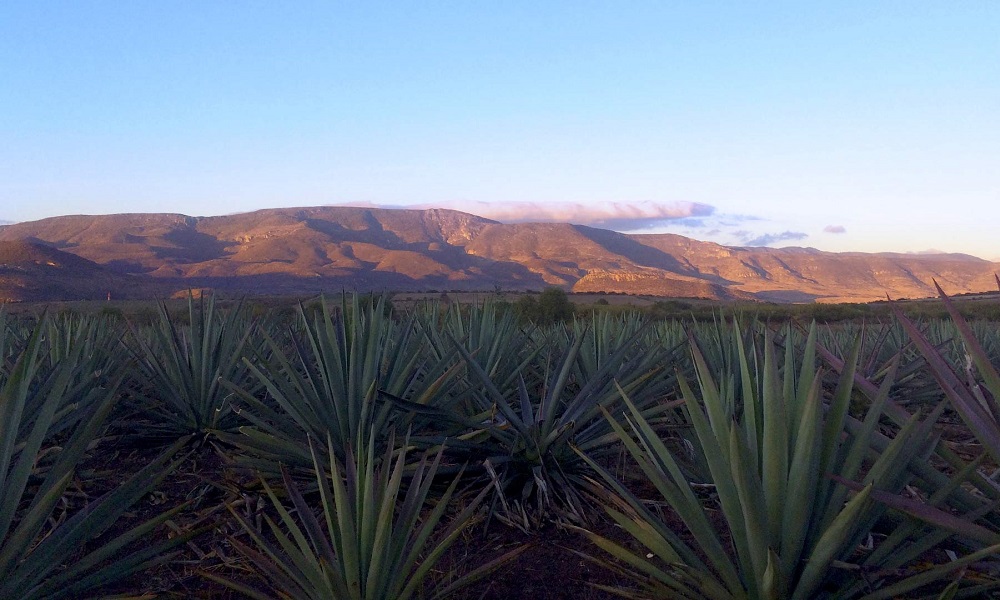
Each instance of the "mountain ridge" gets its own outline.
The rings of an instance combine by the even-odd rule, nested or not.
[[[70,215],[0,226],[0,240],[47,246],[91,262],[103,273],[129,279],[161,294],[193,287],[207,287],[243,293],[312,293],[330,290],[390,291],[539,289],[552,285],[576,292],[611,292],[673,297],[701,297],[721,300],[812,301],[861,301],[934,296],[933,279],[952,294],[991,290],[1000,264],[963,254],[833,253],[807,248],[730,247],[673,234],[628,234],[570,223],[505,223],[450,209],[399,209],[322,206],[268,209],[223,216],[195,217],[173,213],[126,213],[115,215]],[[34,277],[59,277],[38,270]]]

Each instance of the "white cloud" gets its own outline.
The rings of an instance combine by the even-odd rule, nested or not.
[[[689,226],[702,226],[698,219],[712,215],[715,210],[714,206],[693,202],[656,203],[652,202],[626,203],[610,203],[594,205],[587,205],[580,203],[549,203],[525,202],[493,203],[474,201],[407,205],[374,204],[367,202],[345,204],[352,206],[375,208],[402,208],[419,209],[440,208],[456,210],[507,223],[546,222],[560,222],[591,226],[621,231],[634,231],[654,228],[673,222],[683,222]]]
[[[778,233],[755,235],[745,231],[738,233],[743,242],[743,245],[755,247],[764,246],[770,246],[780,242],[801,240],[807,238],[808,234],[801,232],[787,231]]]
[[[627,231],[652,228],[667,221],[709,216],[714,212],[714,207],[705,204],[689,202],[657,203],[648,202],[644,203],[609,203],[595,206],[576,203],[511,203],[499,204],[477,203],[463,205],[461,209],[489,218],[508,223],[529,222],[564,222]]]

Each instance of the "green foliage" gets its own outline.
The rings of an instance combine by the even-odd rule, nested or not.
[[[153,543],[131,554],[121,554],[173,515],[168,512],[108,539],[100,537],[140,498],[177,465],[169,461],[178,448],[172,448],[111,491],[69,514],[59,517],[61,499],[77,473],[77,468],[101,433],[102,427],[114,404],[121,379],[109,380],[97,377],[91,386],[77,386],[84,344],[72,344],[49,371],[42,371],[43,334],[49,323],[44,317],[28,340],[11,371],[0,376],[0,598],[34,599],[78,598],[89,590],[170,558],[167,551],[191,538],[186,535],[164,543]]]
[[[227,397],[229,393],[224,383],[249,386],[249,366],[242,358],[253,351],[248,345],[251,336],[256,330],[255,323],[248,318],[239,306],[222,315],[217,314],[215,296],[188,297],[187,326],[178,323],[169,313],[164,303],[158,303],[159,321],[149,329],[132,326],[131,346],[142,376],[140,388],[145,411],[152,415],[156,424],[150,427],[150,434],[171,437],[235,429],[240,421]]]
[[[337,579],[356,581],[366,597],[441,595],[485,571],[461,578],[434,565],[439,546],[478,520],[477,509],[526,531],[554,521],[585,526],[594,522],[595,498],[605,501],[612,523],[634,539],[623,543],[586,533],[605,552],[600,559],[635,585],[610,592],[637,597],[796,598],[978,597],[1000,584],[982,573],[1000,543],[1000,491],[986,468],[1000,462],[1000,325],[988,320],[988,301],[944,298],[941,304],[899,303],[894,321],[887,305],[748,305],[725,312],[704,301],[661,301],[648,308],[593,304],[574,318],[565,292],[529,295],[534,317],[495,294],[481,305],[423,302],[408,313],[393,311],[385,297],[350,296],[282,310],[281,303],[227,308],[210,297],[159,304],[147,324],[95,305],[46,316],[0,310],[0,598],[89,597],[91,590],[172,555],[191,533],[160,543],[152,531],[167,519],[176,532],[188,526],[183,507],[144,522],[129,507],[173,468],[187,432],[213,433],[210,445],[263,476],[272,520],[261,530],[250,525],[251,509],[229,498],[240,532],[233,544],[270,580],[272,589],[253,589],[244,581],[228,582],[251,597],[337,597]],[[88,496],[105,466],[97,453],[135,452],[128,444],[159,435],[180,440],[133,475],[122,475],[105,497]],[[972,431],[979,443],[960,446],[986,453],[964,460],[938,439],[937,417],[944,413],[950,431]],[[232,483],[201,474],[221,493]],[[125,315],[144,315],[145,305],[126,304]],[[943,548],[953,553],[953,562],[933,564]],[[805,329],[794,322],[812,316],[821,324]],[[391,431],[410,431],[401,448]],[[687,531],[671,531],[679,516]],[[473,487],[474,501],[458,490]]]
[[[338,309],[343,310],[345,314],[351,313],[355,309],[366,312],[376,308],[381,312],[384,317],[392,317],[394,310],[391,295],[387,294],[363,293],[344,293],[333,296],[340,299]],[[330,299],[325,295],[299,306],[307,316],[307,320],[311,321],[319,317],[332,305]]]
[[[271,538],[263,535],[233,507],[229,509],[253,541],[255,549],[233,538],[231,543],[256,566],[274,587],[270,595],[221,577],[207,575],[252,598],[265,599],[276,597],[309,600],[407,600],[413,597],[443,598],[522,552],[523,548],[460,579],[436,572],[435,567],[447,548],[477,520],[477,508],[484,494],[469,501],[440,531],[435,531],[456,494],[460,473],[432,504],[431,489],[443,455],[440,451],[429,461],[421,458],[404,488],[404,473],[407,469],[407,442],[394,458],[392,437],[380,461],[373,434],[358,455],[348,446],[344,464],[339,461],[328,437],[327,466],[310,444],[320,499],[319,519],[285,468],[281,475],[293,507],[289,510],[266,481],[263,486],[280,517],[280,523],[266,517]],[[434,580],[427,590],[424,582]]]
[[[691,315],[693,305],[687,302],[676,300],[667,300],[663,301],[656,301],[652,306],[647,309],[651,317],[655,319],[666,319],[670,318],[679,319],[683,319]]]
[[[100,314],[102,316],[114,319],[124,319],[124,311],[120,308],[112,306],[106,306],[101,309]]]
[[[290,331],[287,340],[281,340],[266,332],[261,333],[271,359],[244,360],[243,364],[250,372],[256,385],[246,388],[224,381],[243,407],[242,414],[251,424],[241,428],[239,434],[219,432],[221,438],[242,448],[250,454],[243,461],[265,471],[276,472],[279,463],[292,467],[308,468],[313,462],[304,439],[329,439],[337,457],[344,460],[349,444],[374,434],[382,442],[395,421],[394,405],[380,397],[385,395],[422,405],[430,403],[448,384],[454,371],[448,368],[451,358],[430,358],[424,351],[424,340],[414,320],[397,323],[382,302],[365,304],[363,297],[354,296],[349,303],[345,299],[338,311],[322,300],[320,312],[312,315],[304,307],[300,307],[301,330]],[[254,392],[258,387],[266,393],[259,395]]]
[[[551,343],[546,354],[539,354],[541,378],[535,380],[530,369],[488,371],[469,348],[456,343],[474,386],[463,413],[453,409],[433,411],[440,421],[464,425],[468,432],[459,438],[477,443],[469,457],[478,456],[493,479],[501,509],[497,514],[507,522],[526,530],[552,519],[568,518],[577,522],[586,520],[584,491],[587,468],[572,449],[574,445],[594,456],[605,456],[618,445],[609,425],[602,416],[602,409],[618,411],[622,401],[615,385],[628,389],[651,418],[661,415],[663,408],[652,406],[654,399],[668,390],[673,378],[662,376],[662,364],[669,361],[668,350],[649,339],[637,320],[631,322],[608,318],[589,327],[578,326],[569,334],[558,328],[555,335],[563,334],[566,344]]]
[[[527,293],[519,298],[513,305],[515,311],[521,321],[530,323],[540,320],[540,310],[537,299],[531,293]]]
[[[940,347],[933,344],[915,322],[903,314],[898,307],[894,307],[898,319],[926,361],[929,370],[952,407],[994,462],[1000,461],[1000,375],[971,326],[963,317],[952,300],[938,287],[943,304],[951,317],[960,339],[964,359],[958,367],[948,361]],[[984,486],[979,482],[972,482],[989,493],[992,482]],[[992,528],[998,529],[995,521]]]
[[[449,361],[449,370],[463,363],[457,351],[457,346],[463,347],[502,390],[513,393],[519,376],[534,368],[533,362],[542,348],[529,333],[520,327],[516,316],[507,303],[490,298],[478,306],[463,306],[456,303],[447,305],[443,311],[438,304],[425,305],[417,320],[428,342],[428,351],[436,360]],[[478,387],[478,382],[464,377],[457,377],[449,398],[439,394],[432,406],[438,408],[465,403],[465,398]],[[472,414],[476,411],[467,402],[464,408]],[[419,410],[420,406],[410,405],[404,408]]]
[[[545,325],[568,321],[574,317],[575,309],[565,291],[557,287],[548,287],[539,294],[537,299],[531,294],[525,294],[514,304],[514,308],[521,320],[539,325]]]
[[[962,316],[953,302],[938,288],[944,304],[957,328],[964,350],[965,362],[962,366],[965,372],[959,375],[942,354],[917,327],[915,323],[900,312],[896,315],[927,361],[936,379],[962,418],[996,460],[1000,459],[1000,376],[970,325]]]
[[[941,408],[924,421],[913,417],[885,448],[873,455],[872,442],[894,374],[888,372],[863,421],[855,423],[847,414],[860,344],[855,344],[845,370],[829,395],[824,394],[823,373],[815,368],[815,327],[802,351],[786,350],[782,370],[770,335],[756,349],[743,346],[741,336],[734,336],[739,364],[714,376],[696,345],[691,346],[701,395],[696,395],[683,378],[679,381],[687,415],[695,429],[726,526],[718,528],[689,484],[677,460],[637,406],[622,392],[627,409],[626,426],[606,412],[606,418],[665,503],[677,513],[693,537],[690,542],[679,537],[659,516],[596,461],[581,451],[581,455],[610,487],[608,514],[646,549],[638,553],[595,533],[586,533],[598,546],[628,567],[609,565],[634,579],[641,590],[620,594],[638,598],[852,598],[877,585],[856,575],[904,566],[929,547],[924,543],[914,543],[910,536],[919,530],[907,522],[897,527],[852,571],[833,568],[835,563],[849,563],[858,543],[868,538],[885,512],[884,505],[873,502],[874,494],[895,495],[913,479],[908,465],[929,453],[937,441],[928,434]],[[916,577],[895,583],[893,594],[905,593],[928,582]],[[741,398],[734,395],[731,381],[743,380]],[[858,492],[851,497],[848,488],[822,475],[829,473]],[[733,553],[728,552],[726,536],[731,536]],[[931,536],[923,541],[939,542],[944,538]],[[801,353],[803,360],[796,366],[795,355]]]

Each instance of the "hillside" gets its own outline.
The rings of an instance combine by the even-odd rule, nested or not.
[[[97,299],[105,298],[110,294],[115,298],[143,298],[156,293],[156,283],[114,273],[93,262],[43,244],[21,241],[0,241],[0,303],[11,301],[31,301]]]
[[[341,207],[265,209],[250,213],[213,217],[192,217],[176,214],[130,214],[95,216],[64,216],[0,227],[0,239],[45,246],[85,260],[104,277],[116,276],[149,283],[136,289],[166,293],[191,287],[207,287],[249,293],[312,293],[324,290],[446,290],[539,289],[552,284],[578,292],[614,292],[679,297],[784,301],[856,301],[933,295],[932,279],[953,294],[993,289],[993,275],[1000,265],[965,255],[933,255],[830,253],[800,248],[747,248],[727,247],[670,234],[634,235],[563,223],[505,224],[457,211],[380,209]],[[20,275],[41,291],[55,273],[36,268]]]

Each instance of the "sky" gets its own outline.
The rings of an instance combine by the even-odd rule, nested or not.
[[[321,2],[88,1],[6,0],[0,4],[0,221],[27,221],[65,214],[168,212],[205,216],[291,206],[343,205],[452,208],[506,221],[557,220],[640,233],[674,233],[730,245],[806,246],[831,251],[961,252],[1000,261],[1000,1],[678,2],[665,1]]]

